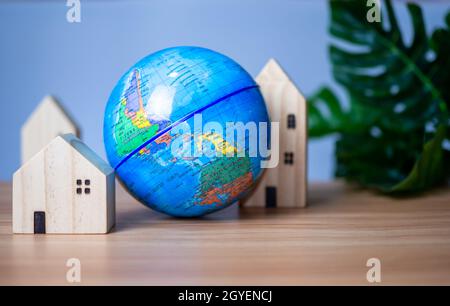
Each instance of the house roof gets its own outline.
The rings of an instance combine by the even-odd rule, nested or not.
[[[23,128],[27,127],[30,123],[34,121],[34,119],[39,117],[45,115],[46,109],[51,108],[56,109],[61,116],[69,123],[73,126],[74,130],[76,130],[78,135],[80,134],[77,123],[61,104],[54,96],[46,95],[42,100],[36,108],[28,118],[23,126]]]
[[[20,167],[16,172],[20,172],[23,168],[35,162],[40,160],[39,157],[41,157],[44,152],[49,149],[51,150],[59,145],[66,145],[77,152],[90,164],[103,174],[105,175],[109,175],[114,173],[114,169],[76,136],[72,134],[65,134],[56,137],[45,147],[42,149]]]
[[[290,79],[286,72],[282,69],[278,62],[275,59],[271,58],[266,64],[256,78],[256,81],[259,83],[271,81],[290,81]]]
[[[99,170],[106,175],[108,175],[114,172],[114,169],[106,162],[101,158],[91,149],[84,143],[78,138],[72,134],[65,134],[57,137],[57,138],[61,138],[69,145],[74,149],[80,153],[83,157]]]

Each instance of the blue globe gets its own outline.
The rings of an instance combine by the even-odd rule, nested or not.
[[[104,120],[104,139],[108,160],[115,169],[119,179],[128,191],[143,204],[153,209],[173,216],[184,217],[199,216],[222,209],[236,202],[248,193],[262,172],[261,163],[264,159],[259,150],[252,152],[251,142],[259,147],[260,138],[250,133],[250,128],[243,133],[233,132],[234,142],[226,138],[227,124],[240,122],[247,127],[256,127],[256,132],[261,133],[260,123],[270,123],[263,98],[252,77],[239,65],[228,57],[208,49],[197,47],[175,47],[159,51],[144,58],[130,68],[121,78],[113,90],[107,103]]]

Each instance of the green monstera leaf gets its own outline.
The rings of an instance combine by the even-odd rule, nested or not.
[[[388,193],[407,193],[425,190],[442,182],[450,175],[449,151],[445,147],[450,138],[449,102],[450,98],[450,12],[446,17],[446,27],[435,30],[431,37],[427,36],[424,19],[420,7],[415,4],[406,4],[412,21],[413,39],[407,45],[398,25],[394,9],[390,1],[383,1],[381,7],[384,12],[381,22],[369,22],[367,16],[369,9],[364,1],[330,1],[331,13],[330,32],[335,40],[329,49],[334,78],[347,92],[349,108],[343,109],[342,104],[329,88],[323,88],[308,99],[310,136],[318,137],[337,132],[339,136],[336,145],[336,175]]]

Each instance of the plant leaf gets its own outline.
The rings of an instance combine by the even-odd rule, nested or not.
[[[446,132],[446,125],[440,125],[437,132],[434,137],[425,144],[421,155],[416,162],[412,170],[409,174],[408,177],[387,191],[394,193],[408,191],[420,191],[428,188],[441,181],[445,174],[444,169],[444,151],[442,147],[442,143],[445,138]]]
[[[309,134],[313,137],[318,137],[343,130],[346,123],[346,115],[343,110],[338,99],[332,91],[328,87],[324,87],[308,99],[308,118]]]
[[[389,0],[383,1],[382,6],[385,11],[384,18],[381,23],[369,23],[366,18],[367,9],[365,1],[336,1],[330,0],[331,15],[330,32],[335,38],[329,49],[334,78],[347,92],[350,106],[348,110],[343,110],[339,101],[330,89],[322,88],[308,100],[310,132],[311,137],[318,137],[337,132],[339,137],[336,143],[336,176],[356,181],[365,186],[372,187],[387,193],[414,192],[432,187],[450,175],[449,171],[442,171],[450,165],[449,152],[442,150],[443,139],[450,139],[450,122],[449,118],[450,84],[450,12],[446,17],[446,27],[435,30],[431,37],[427,36],[422,10],[415,4],[407,4],[413,31],[413,40],[407,46],[398,25],[394,8]]]

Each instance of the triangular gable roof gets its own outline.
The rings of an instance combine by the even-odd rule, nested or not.
[[[81,156],[90,164],[104,175],[109,175],[114,173],[114,169],[91,149],[78,138],[72,134],[65,134],[56,137],[47,145],[21,166],[21,168],[17,170],[17,172],[38,160],[38,156],[41,156],[49,147],[54,146],[59,144],[66,145],[77,152]]]
[[[289,77],[286,72],[282,69],[278,62],[275,59],[271,58],[266,64],[256,78],[256,80],[258,83],[278,81],[291,81]]]
[[[90,148],[78,138],[72,134],[65,134],[56,138],[61,137],[65,142],[78,152],[89,162],[94,166],[100,171],[106,175],[108,175],[114,172],[114,169],[106,162],[101,158]]]
[[[32,113],[27,119],[23,127],[24,128],[34,120],[34,119],[44,115],[45,109],[49,107],[58,110],[62,117],[72,125],[77,132],[77,136],[81,132],[79,131],[77,123],[65,109],[59,101],[54,96],[46,95]]]

